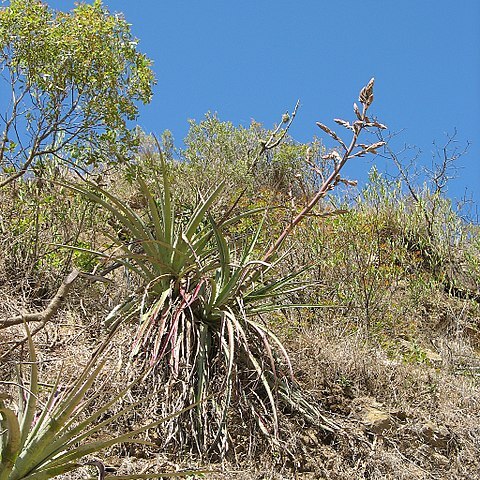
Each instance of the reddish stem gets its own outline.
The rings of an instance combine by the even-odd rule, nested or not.
[[[342,159],[332,172],[329,177],[325,180],[320,188],[310,201],[296,217],[291,222],[283,231],[274,243],[269,248],[262,259],[263,262],[269,262],[269,261],[283,243],[286,238],[308,213],[313,209],[320,199],[324,197],[332,187],[332,185],[350,156],[356,144],[357,140],[362,128],[359,128],[358,131],[354,131],[353,138]]]

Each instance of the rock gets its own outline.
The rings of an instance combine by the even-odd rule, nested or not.
[[[389,409],[388,412],[392,417],[401,422],[405,422],[406,421],[408,417],[405,411],[398,409]]]
[[[424,346],[420,346],[415,342],[405,340],[401,340],[400,343],[403,349],[405,354],[409,357],[415,358],[419,362],[425,362],[429,365],[436,367],[440,367],[443,362],[443,358],[436,352]]]
[[[431,462],[439,466],[443,467],[447,466],[450,462],[450,460],[445,456],[436,452],[433,452],[430,457]]]
[[[373,433],[380,434],[386,430],[390,429],[393,425],[392,416],[388,413],[384,411],[374,407],[365,407],[361,414],[361,420],[364,425]]]
[[[434,465],[438,468],[446,467],[451,463],[448,457],[439,453],[435,451],[433,447],[425,444],[420,447],[417,451],[420,456],[426,461],[433,465]]]
[[[318,439],[317,435],[314,430],[309,429],[300,437],[303,443],[308,446],[312,447],[316,447],[320,444],[320,440]]]

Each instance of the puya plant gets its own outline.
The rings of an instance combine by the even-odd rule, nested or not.
[[[256,420],[262,431],[273,439],[277,439],[279,430],[278,411],[279,402],[306,415],[328,431],[337,427],[305,399],[295,382],[289,357],[283,345],[267,325],[259,321],[258,313],[284,308],[286,295],[306,287],[299,279],[304,269],[282,275],[275,268],[282,259],[282,246],[285,240],[328,192],[341,182],[340,171],[349,159],[372,153],[384,143],[365,145],[357,143],[360,133],[367,127],[386,128],[379,123],[367,117],[367,111],[373,100],[373,78],[360,94],[361,110],[355,105],[356,120],[351,124],[342,120],[335,120],[353,132],[349,147],[328,127],[318,124],[322,129],[336,140],[344,150],[343,155],[334,151],[327,156],[334,162],[332,170],[305,207],[261,255],[255,254],[263,223],[260,219],[269,212],[253,210],[215,220],[210,212],[223,188],[221,183],[202,199],[185,222],[181,206],[175,204],[168,165],[159,146],[160,177],[148,182],[140,174],[135,178],[146,205],[143,213],[138,213],[121,199],[94,183],[68,184],[69,188],[81,193],[107,210],[122,230],[122,239],[110,234],[111,242],[116,248],[116,254],[96,253],[134,272],[144,287],[108,316],[108,320],[113,326],[127,319],[139,318],[137,333],[132,345],[132,357],[150,363],[157,378],[156,385],[163,385],[166,392],[175,392],[170,401],[170,408],[182,408],[209,395],[211,400],[199,403],[198,407],[169,425],[169,434],[181,442],[189,441],[202,453],[225,453],[228,447],[229,417],[233,406],[242,417]],[[228,228],[247,216],[254,216],[258,225],[255,234],[242,245],[228,237]],[[313,169],[318,168],[308,159]]]
[[[131,403],[113,413],[108,411],[120,402],[140,379],[131,383],[109,398],[108,402],[102,402],[103,389],[95,386],[101,371],[106,364],[109,339],[98,348],[74,381],[66,387],[61,384],[61,370],[43,404],[38,364],[32,337],[25,323],[29,348],[29,379],[26,384],[19,373],[17,382],[0,382],[0,384],[16,383],[18,393],[15,400],[10,394],[0,392],[0,480],[46,480],[72,471],[88,465],[96,465],[103,480],[112,480],[117,477],[106,474],[103,464],[99,460],[89,461],[90,456],[98,453],[114,445],[131,442],[148,443],[140,439],[141,434],[170,419],[166,418],[133,429],[127,433],[105,436],[105,430],[119,419],[140,406],[144,400]],[[166,476],[187,476],[204,472],[182,471],[175,474],[167,473],[149,474],[149,478],[162,478]],[[122,475],[122,479],[146,478],[144,475]]]

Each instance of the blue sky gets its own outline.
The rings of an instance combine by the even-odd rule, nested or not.
[[[431,165],[434,140],[441,147],[456,128],[459,149],[471,142],[468,153],[459,160],[459,178],[450,185],[449,194],[454,198],[461,198],[465,191],[480,203],[480,161],[480,0],[342,0],[332,1],[310,0],[245,0],[238,2],[223,0],[136,0],[103,0],[110,11],[121,11],[132,26],[133,34],[140,39],[140,49],[153,59],[158,82],[152,103],[142,109],[138,122],[147,132],[172,131],[178,145],[188,130],[187,118],[200,120],[207,111],[218,112],[220,119],[247,126],[253,118],[268,127],[279,121],[283,112],[292,109],[297,99],[301,99],[301,108],[291,130],[292,136],[300,141],[308,141],[315,135],[325,137],[315,124],[318,120],[333,127],[333,117],[352,118],[352,103],[357,100],[359,90],[373,75],[376,79],[375,98],[372,113],[393,131],[400,132],[392,143],[393,150],[400,150],[404,144],[415,145],[422,150],[418,164]],[[346,176],[362,180],[372,165],[372,160],[359,159],[347,166]],[[49,0],[53,8],[71,9],[74,1]],[[394,165],[378,161],[380,168],[394,174]]]

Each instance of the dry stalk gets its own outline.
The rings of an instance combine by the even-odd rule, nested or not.
[[[344,152],[342,157],[336,150],[327,156],[334,160],[334,168],[328,178],[324,179],[319,189],[303,209],[282,232],[278,238],[273,242],[262,258],[262,262],[269,262],[279,249],[287,237],[304,218],[310,213],[320,200],[340,182],[348,183],[348,181],[341,178],[340,173],[347,161],[355,157],[360,157],[370,153],[377,154],[376,149],[386,144],[382,141],[369,145],[356,143],[362,131],[368,127],[373,127],[382,129],[386,129],[386,126],[374,120],[373,121],[367,117],[367,111],[373,101],[373,92],[374,78],[362,89],[359,96],[359,100],[363,107],[361,112],[354,102],[354,109],[357,119],[353,124],[340,119],[335,119],[336,123],[352,131],[353,135],[350,143],[348,146],[336,133],[320,122],[317,122],[317,126],[339,143]],[[355,148],[360,149],[354,153]]]

